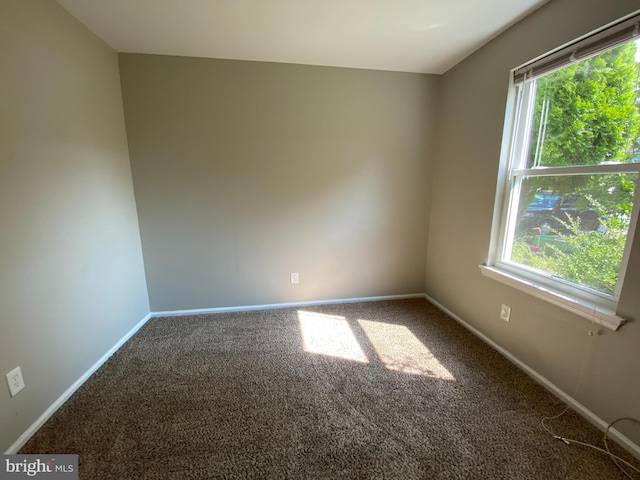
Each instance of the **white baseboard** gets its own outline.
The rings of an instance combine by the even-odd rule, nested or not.
[[[71,396],[95,371],[99,368],[132,336],[153,316],[150,312],[139,322],[77,380],[57,399],[44,412],[9,448],[3,453],[8,454],[15,454],[37,431]]]
[[[335,299],[301,302],[283,303],[279,303],[256,305],[238,306],[183,310],[161,311],[151,313],[151,317],[166,317],[231,312],[272,309],[280,308],[303,307],[334,304],[353,303],[358,303],[375,301],[396,300],[402,299],[425,298],[425,293],[416,293],[412,294],[365,297]]]
[[[455,320],[472,333],[508,359],[531,377],[537,382],[563,401],[570,405],[575,411],[597,428],[604,432],[608,426],[608,422],[606,422],[547,379],[520,360],[508,351],[496,343],[488,337],[432,298],[425,294],[424,297],[430,302]],[[618,443],[640,461],[640,447],[624,435],[614,428],[609,429],[609,437]]]

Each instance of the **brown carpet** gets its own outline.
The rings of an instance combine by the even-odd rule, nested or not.
[[[546,434],[540,425],[540,418],[561,412],[563,405],[507,360],[424,300],[420,299],[152,319],[117,352],[64,404],[19,453],[79,453],[81,479],[582,479],[625,479],[605,455],[576,445],[567,446]],[[601,433],[572,412],[550,423],[562,435],[601,445]]]

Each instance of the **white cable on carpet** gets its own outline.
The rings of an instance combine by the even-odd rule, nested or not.
[[[611,452],[608,443],[608,432],[613,425],[624,420],[632,421],[640,424],[640,420],[628,417],[619,418],[609,423],[604,433],[604,440],[605,449],[596,446],[588,443],[573,439],[566,438],[556,434],[548,427],[545,424],[546,421],[557,419],[564,415],[570,408],[568,404],[558,415],[541,418],[541,424],[545,431],[554,438],[561,441],[567,445],[575,444],[591,448],[604,453],[608,455],[618,469],[622,471],[629,479],[634,480],[632,476],[622,467],[621,463],[625,465],[640,474],[640,470],[627,461]],[[571,397],[574,401],[580,385],[586,368],[587,361],[589,357],[591,342],[589,342],[586,349],[580,373],[573,393]],[[595,338],[592,331],[589,331],[589,338]]]

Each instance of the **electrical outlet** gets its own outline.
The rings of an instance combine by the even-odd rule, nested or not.
[[[22,375],[20,367],[19,366],[14,369],[8,373],[6,375],[7,382],[9,389],[11,397],[13,397],[24,388],[25,388],[25,384]]]
[[[291,285],[292,284],[298,284],[299,282],[299,273],[297,272],[292,272],[290,276]]]
[[[501,305],[500,315],[500,319],[506,322],[510,322],[511,307],[508,306],[504,304]]]

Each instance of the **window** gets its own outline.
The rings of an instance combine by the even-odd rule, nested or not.
[[[508,163],[502,172],[494,224],[494,235],[488,264],[483,267],[483,273],[562,306],[615,330],[623,322],[615,313],[637,215],[640,167],[640,14],[618,24],[515,71],[513,77],[512,114],[505,129],[508,140]]]

